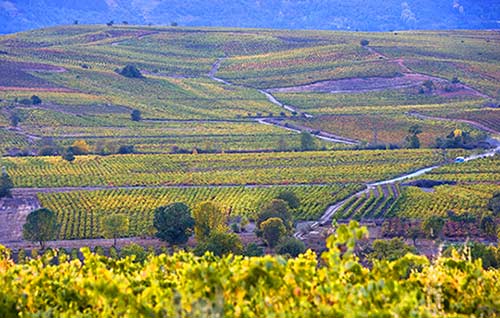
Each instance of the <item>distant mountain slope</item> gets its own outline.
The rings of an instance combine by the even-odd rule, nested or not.
[[[220,26],[307,29],[330,29],[378,31],[385,31],[395,29],[449,29],[466,28],[471,29],[500,28],[500,1],[496,0],[483,1],[473,0],[390,0],[384,1],[362,0],[300,0],[296,1],[282,0],[190,0],[65,0],[0,0],[0,33],[8,33],[58,24],[70,24],[77,20],[82,23],[104,23],[112,20],[118,23],[125,21],[136,24],[169,24],[173,22],[188,26]]]

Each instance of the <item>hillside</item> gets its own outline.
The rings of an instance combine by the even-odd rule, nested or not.
[[[329,149],[350,148],[365,144],[375,144],[403,146],[410,127],[416,124],[421,126],[420,142],[426,147],[434,146],[436,139],[457,128],[467,131],[473,136],[499,131],[499,111],[494,107],[498,99],[500,36],[496,31],[473,31],[366,33],[232,29],[209,29],[119,26],[71,26],[44,29],[0,37],[0,132],[3,136],[0,146],[2,153],[39,153],[43,148],[69,145],[79,139],[85,139],[96,153],[114,153],[120,145],[134,145],[136,151],[148,153],[190,152],[194,149],[210,152],[299,149],[300,141],[296,131],[307,130],[318,135],[317,146]],[[115,72],[128,64],[135,65],[143,73],[143,78],[128,78]],[[130,121],[130,113],[135,109],[142,113],[142,121]],[[32,106],[29,98],[35,94],[42,102]],[[369,41],[367,46],[360,45],[361,40]]]
[[[494,1],[455,0],[361,1],[320,0],[290,1],[277,0],[267,1],[246,0],[230,1],[225,0],[209,1],[175,1],[111,0],[70,1],[56,0],[5,0],[0,3],[0,33],[8,33],[60,24],[72,24],[76,19],[81,23],[93,24],[97,23],[102,24],[112,20],[118,23],[124,21],[136,24],[168,24],[176,22],[184,26],[212,26],[307,29],[380,31],[414,29],[490,29],[499,27],[500,13],[500,4]]]

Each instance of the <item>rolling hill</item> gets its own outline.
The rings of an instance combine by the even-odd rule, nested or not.
[[[103,24],[110,21],[120,22],[125,21],[136,24],[168,24],[175,22],[185,26],[226,26],[231,27],[313,29],[380,31],[414,29],[491,29],[499,27],[500,13],[500,3],[495,1],[453,0],[406,0],[375,1],[307,0],[295,1],[273,0],[262,1],[254,0],[229,1],[225,0],[203,1],[157,0],[153,1],[135,0],[93,0],[85,1],[69,0],[1,0],[0,5],[0,33],[8,33],[60,24],[71,24],[76,20],[82,23]]]

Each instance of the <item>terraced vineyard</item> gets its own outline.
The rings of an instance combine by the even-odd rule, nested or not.
[[[401,190],[398,184],[390,184],[386,185],[380,185],[374,188],[369,189],[368,191],[360,195],[356,195],[349,198],[336,213],[334,217],[337,219],[352,219],[356,220],[379,219],[390,217],[394,210],[396,202],[398,202]]]
[[[445,159],[440,151],[428,150],[357,151],[290,152],[278,153],[158,155],[79,156],[72,164],[58,157],[2,158],[0,162],[11,176],[16,187],[55,187],[118,186],[183,185],[207,185],[284,184],[320,184],[341,182],[346,183],[370,182],[380,180],[441,162]],[[458,150],[447,153],[452,159],[465,152]]]
[[[263,205],[271,200],[283,191],[292,191],[298,196],[302,205],[297,209],[292,210],[293,217],[297,220],[306,220],[315,219],[331,204],[341,200],[361,189],[362,185],[346,184],[324,186],[281,186],[258,188],[238,187],[220,188],[201,187],[193,188],[171,188],[139,189],[129,190],[121,189],[94,191],[78,191],[57,193],[39,194],[39,198],[43,206],[56,212],[61,226],[59,239],[76,239],[101,237],[100,225],[102,217],[109,214],[125,214],[130,221],[129,232],[121,235],[128,236],[139,236],[147,234],[152,225],[154,208],[176,202],[183,202],[192,207],[201,202],[209,200],[217,204],[232,216],[246,216],[254,219]]]
[[[488,211],[487,204],[492,195],[500,191],[500,184],[463,184],[452,186],[438,186],[431,192],[427,192],[421,189],[414,187],[408,187],[403,190],[392,215],[416,219],[425,219],[431,216],[446,216],[449,211],[452,211],[458,215],[468,213],[479,217]]]
[[[472,118],[494,126],[495,122],[483,114],[482,105],[498,97],[498,33],[485,31],[473,33],[467,31],[375,33],[221,29],[201,29],[154,27],[81,25],[57,27],[0,37],[0,76],[0,127],[8,128],[10,116],[17,113],[20,118],[18,138],[25,141],[0,140],[2,153],[37,152],[41,143],[23,137],[25,132],[41,137],[52,137],[58,145],[67,146],[74,133],[83,127],[96,130],[95,134],[81,134],[96,149],[98,143],[134,144],[139,152],[170,153],[173,146],[186,149],[196,148],[217,151],[297,149],[298,136],[275,126],[271,133],[252,120],[256,117],[287,116],[294,124],[302,112],[320,117],[298,124],[370,143],[377,142],[403,145],[402,140],[409,126],[416,122],[423,127],[422,145],[431,146],[435,138],[454,128],[469,128],[465,125],[406,118],[405,113],[416,110],[430,114],[443,114],[452,108],[459,118]],[[169,132],[184,121],[184,120],[221,120],[217,125],[198,129],[195,136],[185,138]],[[114,70],[134,63],[145,77],[137,79],[120,76]],[[131,109],[139,109],[146,119],[168,119],[169,123],[143,122],[137,126],[130,122]],[[151,138],[131,137],[138,127],[146,133],[163,128],[167,133]],[[19,101],[28,99],[35,93],[43,102],[35,107],[27,107]],[[434,89],[420,94],[421,85],[427,79],[434,81]],[[277,98],[276,103],[255,88],[265,89]],[[318,147],[336,148],[323,141],[318,141]],[[369,46],[360,46],[361,39],[369,40]],[[245,124],[235,125],[234,120],[245,120]],[[378,130],[379,137],[373,139],[373,130]],[[451,83],[452,77],[457,77],[460,83]],[[215,76],[233,84],[216,81]],[[294,107],[282,108],[280,102]],[[384,122],[395,123],[392,127],[385,126]]]
[[[456,164],[444,166],[429,173],[426,177],[436,180],[445,180],[462,182],[466,183],[471,182],[496,183],[500,182],[500,156],[496,155],[497,156],[470,161],[460,164]]]

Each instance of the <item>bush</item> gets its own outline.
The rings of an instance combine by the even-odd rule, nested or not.
[[[118,153],[121,154],[131,154],[135,152],[134,145],[121,145],[118,150]]]
[[[7,197],[11,197],[11,189],[12,189],[14,185],[9,175],[6,171],[4,167],[2,167],[2,170],[0,178],[0,198]]]
[[[143,263],[146,259],[148,254],[144,248],[137,244],[133,243],[123,247],[120,251],[120,257],[123,258],[130,257],[134,256],[134,262]]]
[[[134,121],[140,121],[142,119],[142,115],[140,111],[141,110],[134,109],[131,113],[131,120]]]
[[[199,242],[195,249],[195,254],[201,256],[207,252],[211,252],[217,256],[221,256],[229,254],[234,254],[238,255],[242,254],[243,250],[243,246],[240,237],[236,234],[232,233],[218,232],[212,232],[208,238],[205,241]]]
[[[261,246],[260,248],[256,243],[249,243],[245,248],[244,252],[242,253],[246,256],[251,257],[256,257],[264,255],[264,250]]]
[[[72,145],[70,148],[74,155],[85,155],[89,153],[90,153],[90,147],[86,141],[84,140],[76,140]]]
[[[31,99],[31,103],[34,105],[38,105],[42,103],[42,101],[38,96],[34,95],[29,99]]]
[[[306,247],[304,243],[304,242],[292,237],[291,237],[284,239],[281,243],[277,245],[276,250],[275,248],[276,253],[283,255],[289,255],[293,257],[296,257],[306,251]]]
[[[365,39],[363,39],[360,41],[360,45],[362,46],[366,46],[369,45],[369,40]]]
[[[133,65],[126,65],[123,69],[119,71],[119,74],[125,77],[130,78],[143,78],[143,76],[139,70],[138,68]]]
[[[492,212],[495,217],[498,217],[500,214],[500,192],[496,192],[489,201],[488,204],[488,209]]]
[[[408,253],[416,254],[416,249],[412,246],[408,245],[400,238],[394,238],[390,240],[375,240],[372,245],[372,252],[367,256],[371,260],[384,260],[393,261],[403,257]]]

